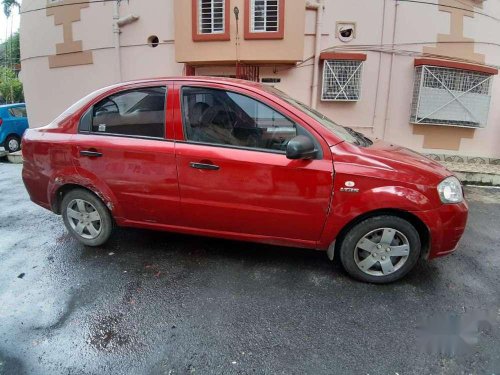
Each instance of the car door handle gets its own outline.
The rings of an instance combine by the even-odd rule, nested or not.
[[[84,150],[80,151],[80,153],[81,156],[94,157],[101,157],[104,155],[100,152],[88,150]]]
[[[221,168],[218,166],[213,164],[209,164],[192,162],[191,161],[190,166],[191,168],[205,170],[218,170]]]

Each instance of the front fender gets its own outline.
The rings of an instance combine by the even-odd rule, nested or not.
[[[339,187],[335,189],[331,210],[326,222],[319,244],[319,249],[327,249],[345,226],[359,216],[372,212],[384,210],[396,210],[408,212],[423,211],[429,210],[433,208],[432,202],[424,193],[412,188],[403,186],[385,186],[381,187],[376,187],[366,190],[358,192],[349,192],[341,191]]]

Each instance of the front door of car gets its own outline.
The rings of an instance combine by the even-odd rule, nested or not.
[[[79,132],[73,139],[75,147],[73,151],[75,166],[82,177],[93,182],[99,187],[113,194],[120,207],[121,219],[136,223],[167,225],[175,224],[180,210],[180,204],[175,161],[175,149],[173,140],[168,139],[167,130],[171,123],[171,118],[166,110],[167,87],[163,86],[147,86],[120,91],[94,104],[81,119]]]
[[[176,153],[183,225],[223,235],[242,234],[253,240],[261,237],[293,240],[311,244],[319,239],[327,216],[332,191],[333,171],[331,156],[322,151],[322,141],[301,125],[282,109],[278,110],[269,104],[251,97],[248,93],[198,86],[180,86],[175,89],[180,105],[175,116]],[[287,141],[299,134],[313,138],[318,150],[318,158],[311,160],[288,160],[285,151]]]

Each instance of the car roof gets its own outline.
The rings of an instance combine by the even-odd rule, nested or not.
[[[239,79],[223,77],[197,76],[178,76],[174,77],[162,77],[147,79],[143,79],[127,81],[115,86],[125,85],[160,82],[176,81],[208,83],[223,83],[244,88],[257,89],[261,89],[264,87],[261,83]]]
[[[0,105],[0,109],[6,109],[18,107],[26,106],[25,103],[13,103],[15,104],[10,104]]]

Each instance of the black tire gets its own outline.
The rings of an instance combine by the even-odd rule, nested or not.
[[[393,282],[399,280],[412,270],[419,260],[421,249],[421,243],[419,233],[412,224],[402,218],[394,216],[384,215],[369,218],[359,223],[349,230],[343,239],[340,248],[340,253],[341,263],[350,276],[364,282],[380,284]],[[357,247],[358,242],[367,235],[380,229],[392,228],[404,235],[409,243],[409,252],[405,262],[397,269],[391,273],[386,274],[382,270],[382,260],[376,262],[368,272],[377,272],[384,273],[383,275],[372,275],[360,269],[356,263],[355,256],[355,252],[359,251]],[[380,256],[385,255],[382,250],[375,249],[375,256]],[[389,257],[391,263],[395,260],[396,264],[403,258],[393,257]],[[380,266],[380,271],[375,270]]]
[[[21,138],[16,135],[9,135],[6,139],[4,143],[4,149],[10,153],[11,153],[19,151],[21,148]]]
[[[113,230],[113,220],[109,210],[104,204],[98,196],[84,189],[74,189],[65,194],[61,206],[61,211],[64,223],[70,234],[85,245],[94,247],[102,245],[107,242]],[[85,236],[91,236],[93,235],[85,228],[83,233],[79,234],[73,226],[74,226],[79,223],[78,219],[67,217],[76,211],[68,211],[68,206],[74,207],[78,201],[84,201],[88,211],[96,210],[99,216],[98,234],[93,238],[85,238]],[[94,225],[98,226],[94,223],[92,224],[95,230]],[[71,226],[70,219],[73,224]]]

